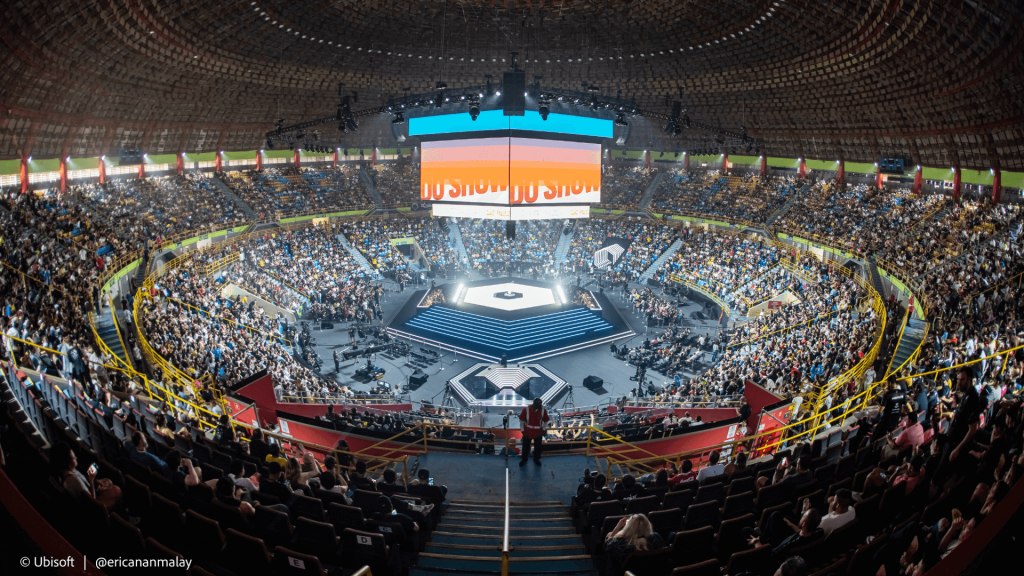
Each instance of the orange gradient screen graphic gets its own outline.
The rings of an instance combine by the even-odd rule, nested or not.
[[[508,137],[499,137],[423,143],[421,158],[421,200],[493,204],[525,204],[600,203],[601,165],[601,144]]]

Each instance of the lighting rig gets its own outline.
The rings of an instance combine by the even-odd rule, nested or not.
[[[744,151],[748,153],[760,153],[760,143],[748,136],[745,126],[738,133],[690,119],[679,101],[673,102],[671,115],[649,111],[641,111],[635,101],[621,97],[621,90],[616,97],[600,95],[598,87],[583,82],[583,91],[541,87],[541,76],[534,76],[534,82],[527,85],[526,96],[535,101],[542,120],[546,120],[551,112],[561,112],[569,114],[606,113],[615,115],[614,124],[620,127],[628,126],[627,118],[637,116],[664,123],[663,132],[670,137],[679,137],[685,130],[695,129],[715,135],[715,144],[710,147],[706,145],[694,153],[716,153],[720,150]],[[484,85],[449,89],[444,82],[438,82],[432,92],[392,98],[383,106],[354,111],[351,106],[355,99],[344,94],[343,84],[338,86],[339,105],[334,115],[285,126],[283,118],[277,121],[275,130],[266,133],[266,149],[274,149],[274,143],[293,133],[299,141],[304,140],[306,129],[337,122],[340,133],[346,134],[358,131],[357,119],[383,113],[390,114],[394,125],[404,124],[411,111],[422,108],[433,109],[451,108],[469,113],[474,121],[482,110],[502,109],[501,84],[493,84],[488,74]],[[314,130],[314,147],[318,138]]]
[[[693,153],[696,155],[716,153],[721,149],[731,148],[735,151],[742,149],[749,153],[753,152],[756,146],[756,153],[760,153],[760,143],[747,135],[746,127],[742,125],[740,133],[725,130],[712,125],[692,120],[686,114],[679,101],[674,101],[672,115],[647,111],[641,112],[639,115],[652,120],[665,122],[663,131],[667,136],[674,137],[679,136],[686,130],[695,128],[715,135],[715,144],[709,147],[705,144],[703,148]]]

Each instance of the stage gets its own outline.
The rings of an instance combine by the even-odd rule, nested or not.
[[[584,289],[577,298],[587,301],[588,306],[570,301],[576,289],[545,281],[506,277],[460,283],[446,283],[415,291],[386,324],[388,332],[397,337],[430,344],[485,362],[497,363],[504,354],[510,364],[535,361],[634,336],[634,332],[604,294]]]
[[[498,407],[521,408],[530,404],[534,398],[541,398],[545,405],[550,406],[567,390],[567,382],[539,364],[510,364],[506,366],[484,363],[477,363],[451,379],[447,385],[452,394],[460,398],[463,404],[470,407]]]

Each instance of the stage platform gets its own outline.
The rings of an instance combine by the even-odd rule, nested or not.
[[[506,366],[484,363],[477,363],[451,379],[447,384],[451,392],[461,400],[464,405],[472,407],[521,408],[531,404],[534,398],[541,398],[545,405],[550,405],[567,390],[567,382],[540,364],[510,364]]]
[[[520,278],[497,278],[473,282],[444,284],[436,286],[444,295],[444,302],[428,297],[432,289],[416,290],[387,323],[387,329],[393,336],[417,341],[424,340],[485,362],[498,362],[504,353],[510,363],[530,362],[634,336],[633,332],[614,306],[601,293],[589,292],[598,307],[592,308],[565,302],[565,294],[569,291],[554,283]]]

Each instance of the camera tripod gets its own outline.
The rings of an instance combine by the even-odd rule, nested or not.
[[[570,383],[568,386],[568,392],[562,403],[560,409],[564,410],[567,406],[575,409],[573,387]]]

